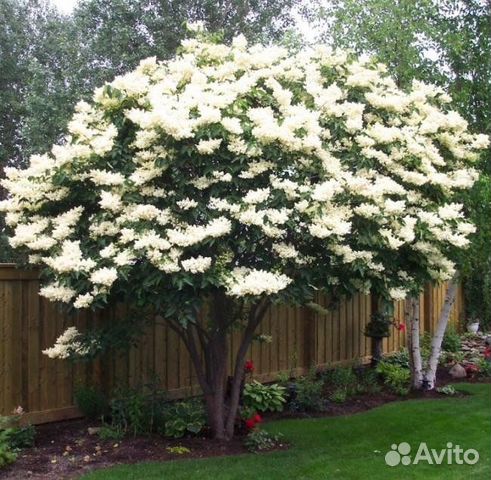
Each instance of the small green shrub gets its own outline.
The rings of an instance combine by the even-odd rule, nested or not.
[[[482,377],[491,377],[491,362],[483,358],[479,361],[478,365],[479,369],[479,375]]]
[[[275,384],[266,385],[254,380],[253,382],[249,383],[244,386],[243,397],[244,406],[249,407],[259,412],[274,411],[278,412],[282,411],[286,402],[285,387]]]
[[[167,408],[166,397],[166,392],[160,389],[154,383],[138,387],[128,389],[122,388],[117,389],[110,403],[111,428],[123,432],[124,435],[129,434],[137,435],[142,434],[149,434],[156,431],[162,430],[165,420],[165,409]]]
[[[14,463],[17,457],[17,453],[12,451],[8,446],[8,445],[2,443],[1,438],[0,440],[0,469],[4,468],[12,463]]]
[[[244,443],[247,449],[252,452],[265,451],[273,449],[281,445],[282,434],[272,434],[264,430],[258,429],[254,429],[245,437]]]
[[[442,394],[452,396],[456,394],[457,393],[455,389],[452,385],[445,385],[447,386],[436,388],[436,390],[437,392]]]
[[[7,448],[15,451],[33,446],[36,431],[34,426],[30,425],[21,426],[20,421],[22,414],[14,415],[7,417],[0,416],[0,445],[6,445]]]
[[[377,372],[383,377],[384,383],[390,390],[399,395],[407,395],[409,391],[410,373],[409,369],[404,368],[397,364],[389,363],[384,360],[377,365]]]
[[[35,431],[35,427],[31,425],[23,426],[20,425],[20,419],[23,413],[18,413],[20,414],[7,417],[0,416],[0,469],[12,463],[16,460],[18,451],[24,448],[31,447],[34,443]]]
[[[338,389],[333,392],[333,393],[329,395],[329,399],[334,402],[337,403],[343,403],[345,402],[347,398],[347,394],[346,389]]]
[[[282,386],[285,386],[289,383],[290,379],[290,374],[287,372],[280,372],[277,376],[277,383]]]
[[[329,371],[325,375],[325,380],[327,384],[335,390],[344,390],[348,396],[349,395],[355,392],[357,383],[358,382],[357,377],[355,373],[351,367],[339,367]]]
[[[448,352],[456,353],[460,351],[462,347],[461,337],[459,335],[454,329],[450,329],[445,332],[442,343],[442,350]]]
[[[165,418],[166,418],[164,431],[162,433],[166,436],[175,438],[179,438],[183,436],[187,433],[198,434],[203,429],[206,424],[206,418],[205,411],[202,401],[197,399],[184,400],[186,401],[175,402],[168,405],[165,412]]]
[[[323,409],[323,392],[324,384],[323,380],[316,377],[315,370],[311,370],[308,375],[298,378],[294,385],[294,398],[290,404],[291,409],[297,411],[317,411]]]
[[[75,403],[84,416],[90,419],[98,419],[102,418],[108,414],[110,405],[108,399],[101,390],[93,386],[86,386],[80,385],[75,389],[74,396]]]
[[[398,351],[385,356],[383,357],[383,363],[396,365],[403,368],[409,369],[409,354],[407,348],[403,348]]]
[[[439,364],[444,366],[452,363],[461,363],[465,359],[465,355],[462,351],[456,352],[455,353],[446,351],[442,351],[439,358]]]
[[[14,427],[6,430],[7,441],[9,445],[12,450],[18,450],[31,447],[34,445],[34,440],[36,432],[34,425],[28,425],[26,426],[18,427]]]
[[[147,409],[147,404],[145,396],[142,392],[137,389],[132,389],[124,390],[120,389],[110,403],[112,427],[120,430],[126,434],[131,433],[135,436],[139,434],[151,433],[152,429],[152,419],[151,414]]]
[[[175,402],[166,401],[166,393],[159,389],[152,383],[139,388],[123,389],[118,389],[110,403],[110,409],[111,423],[105,426],[100,432],[101,438],[112,439],[119,439],[127,434],[138,435],[143,435],[155,432],[167,436],[177,438],[181,437],[187,433],[197,434],[202,430],[206,423],[205,411],[202,402],[197,399]]]
[[[381,392],[381,386],[379,382],[379,376],[376,370],[372,368],[363,368],[358,375],[358,381],[356,387],[357,393],[364,394],[373,394]]]
[[[116,427],[114,427],[110,425],[103,425],[100,430],[99,429],[98,435],[101,440],[117,440],[117,441],[121,440],[124,436],[124,432],[120,429]]]

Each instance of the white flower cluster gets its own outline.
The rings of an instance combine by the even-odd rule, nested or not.
[[[293,54],[279,46],[250,45],[240,36],[230,46],[204,41],[203,25],[194,25],[201,39],[184,40],[181,53],[164,63],[148,58],[134,71],[97,90],[91,103],[80,102],[69,126],[70,137],[46,155],[33,155],[27,169],[6,168],[2,184],[9,196],[0,206],[12,231],[11,246],[26,249],[32,262],[48,268],[54,280],[40,292],[52,300],[71,303],[77,308],[86,308],[108,295],[118,282],[130,278],[133,270],[155,274],[195,276],[197,288],[206,283],[224,288],[231,297],[275,295],[308,278],[314,288],[338,284],[366,290],[373,284],[385,287],[388,297],[403,299],[415,278],[447,279],[454,272],[455,251],[466,246],[475,227],[467,221],[455,194],[472,186],[478,176],[473,164],[489,142],[488,136],[469,134],[466,121],[448,107],[449,97],[439,88],[416,81],[407,93],[400,90],[381,65],[320,46]],[[131,141],[121,138],[120,119],[125,118]]]
[[[260,295],[264,294],[269,295],[275,294],[284,289],[291,283],[292,279],[283,274],[278,274],[262,270],[243,268],[235,268],[231,273],[228,281],[227,290],[228,294],[232,296],[239,297],[250,295]]]
[[[74,356],[81,357],[85,356],[89,353],[90,347],[84,345],[77,339],[80,337],[80,333],[77,328],[72,326],[67,328],[57,339],[53,346],[42,351],[42,353],[53,359],[57,358],[60,359],[66,359]]]
[[[199,256],[195,258],[190,258],[182,261],[182,265],[185,270],[190,272],[194,274],[203,272],[207,270],[211,265],[212,259],[209,257],[205,257]]]

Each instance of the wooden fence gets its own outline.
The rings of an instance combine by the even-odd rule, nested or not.
[[[125,354],[114,354],[93,362],[72,364],[67,361],[50,359],[40,351],[53,345],[57,337],[69,326],[74,324],[82,330],[89,324],[98,324],[115,318],[117,311],[93,313],[86,312],[70,317],[64,315],[52,304],[38,296],[39,284],[37,272],[20,270],[11,265],[0,265],[0,414],[8,414],[20,404],[28,413],[30,422],[39,423],[76,417],[80,414],[74,406],[73,391],[77,384],[99,384],[108,390],[118,385],[138,385],[158,378],[162,387],[168,390],[170,396],[177,398],[199,392],[189,356],[174,332],[163,325],[155,325],[146,332],[138,345]],[[368,361],[370,354],[370,340],[362,335],[371,313],[371,297],[357,294],[326,316],[298,308],[275,307],[270,310],[257,333],[272,335],[272,343],[254,343],[248,355],[254,362],[256,369],[255,377],[261,381],[273,380],[280,372],[291,371],[297,376],[313,365],[321,367],[357,361]],[[421,297],[421,328],[432,333],[444,300],[445,286],[428,287]],[[384,340],[384,352],[395,351],[405,345],[405,334],[394,329],[390,338]],[[452,323],[458,326],[463,312],[462,294],[460,290],[452,315]],[[403,321],[404,316],[403,303],[396,304],[396,320]],[[238,336],[231,336],[230,363],[238,341]]]

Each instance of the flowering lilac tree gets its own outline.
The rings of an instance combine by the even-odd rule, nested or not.
[[[11,244],[29,253],[29,263],[41,266],[44,282],[40,294],[75,309],[100,308],[119,298],[151,310],[167,320],[189,350],[206,402],[210,426],[216,438],[230,438],[233,434],[246,354],[257,327],[272,303],[309,305],[319,289],[339,296],[370,290],[389,301],[402,299],[428,281],[452,277],[456,252],[467,244],[474,227],[465,219],[463,206],[453,202],[455,193],[472,185],[478,174],[471,166],[488,137],[467,133],[465,120],[448,108],[449,97],[440,89],[416,81],[408,93],[400,91],[382,66],[321,47],[296,53],[277,46],[248,46],[241,36],[230,46],[211,41],[202,31],[195,37],[183,42],[179,55],[168,61],[144,60],[134,71],[97,90],[91,103],[80,103],[69,126],[70,136],[48,154],[33,156],[27,169],[7,169],[3,184],[11,196],[1,205],[12,231]],[[77,331],[72,329],[47,353],[54,357],[86,353],[86,347],[77,338]],[[237,350],[230,391],[226,394],[228,333],[241,326],[243,336]],[[207,312],[201,321],[199,311]]]

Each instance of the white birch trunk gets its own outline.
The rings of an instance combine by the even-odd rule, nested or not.
[[[406,301],[406,323],[408,327],[408,342],[409,358],[411,373],[411,389],[421,389],[423,384],[423,371],[422,358],[420,344],[419,302],[419,298],[412,297]]]
[[[453,277],[450,281],[446,292],[445,299],[438,321],[436,330],[432,338],[430,356],[426,370],[424,374],[424,388],[428,390],[435,389],[436,373],[441,352],[442,342],[449,320],[453,305],[455,301],[457,290],[457,278]]]

